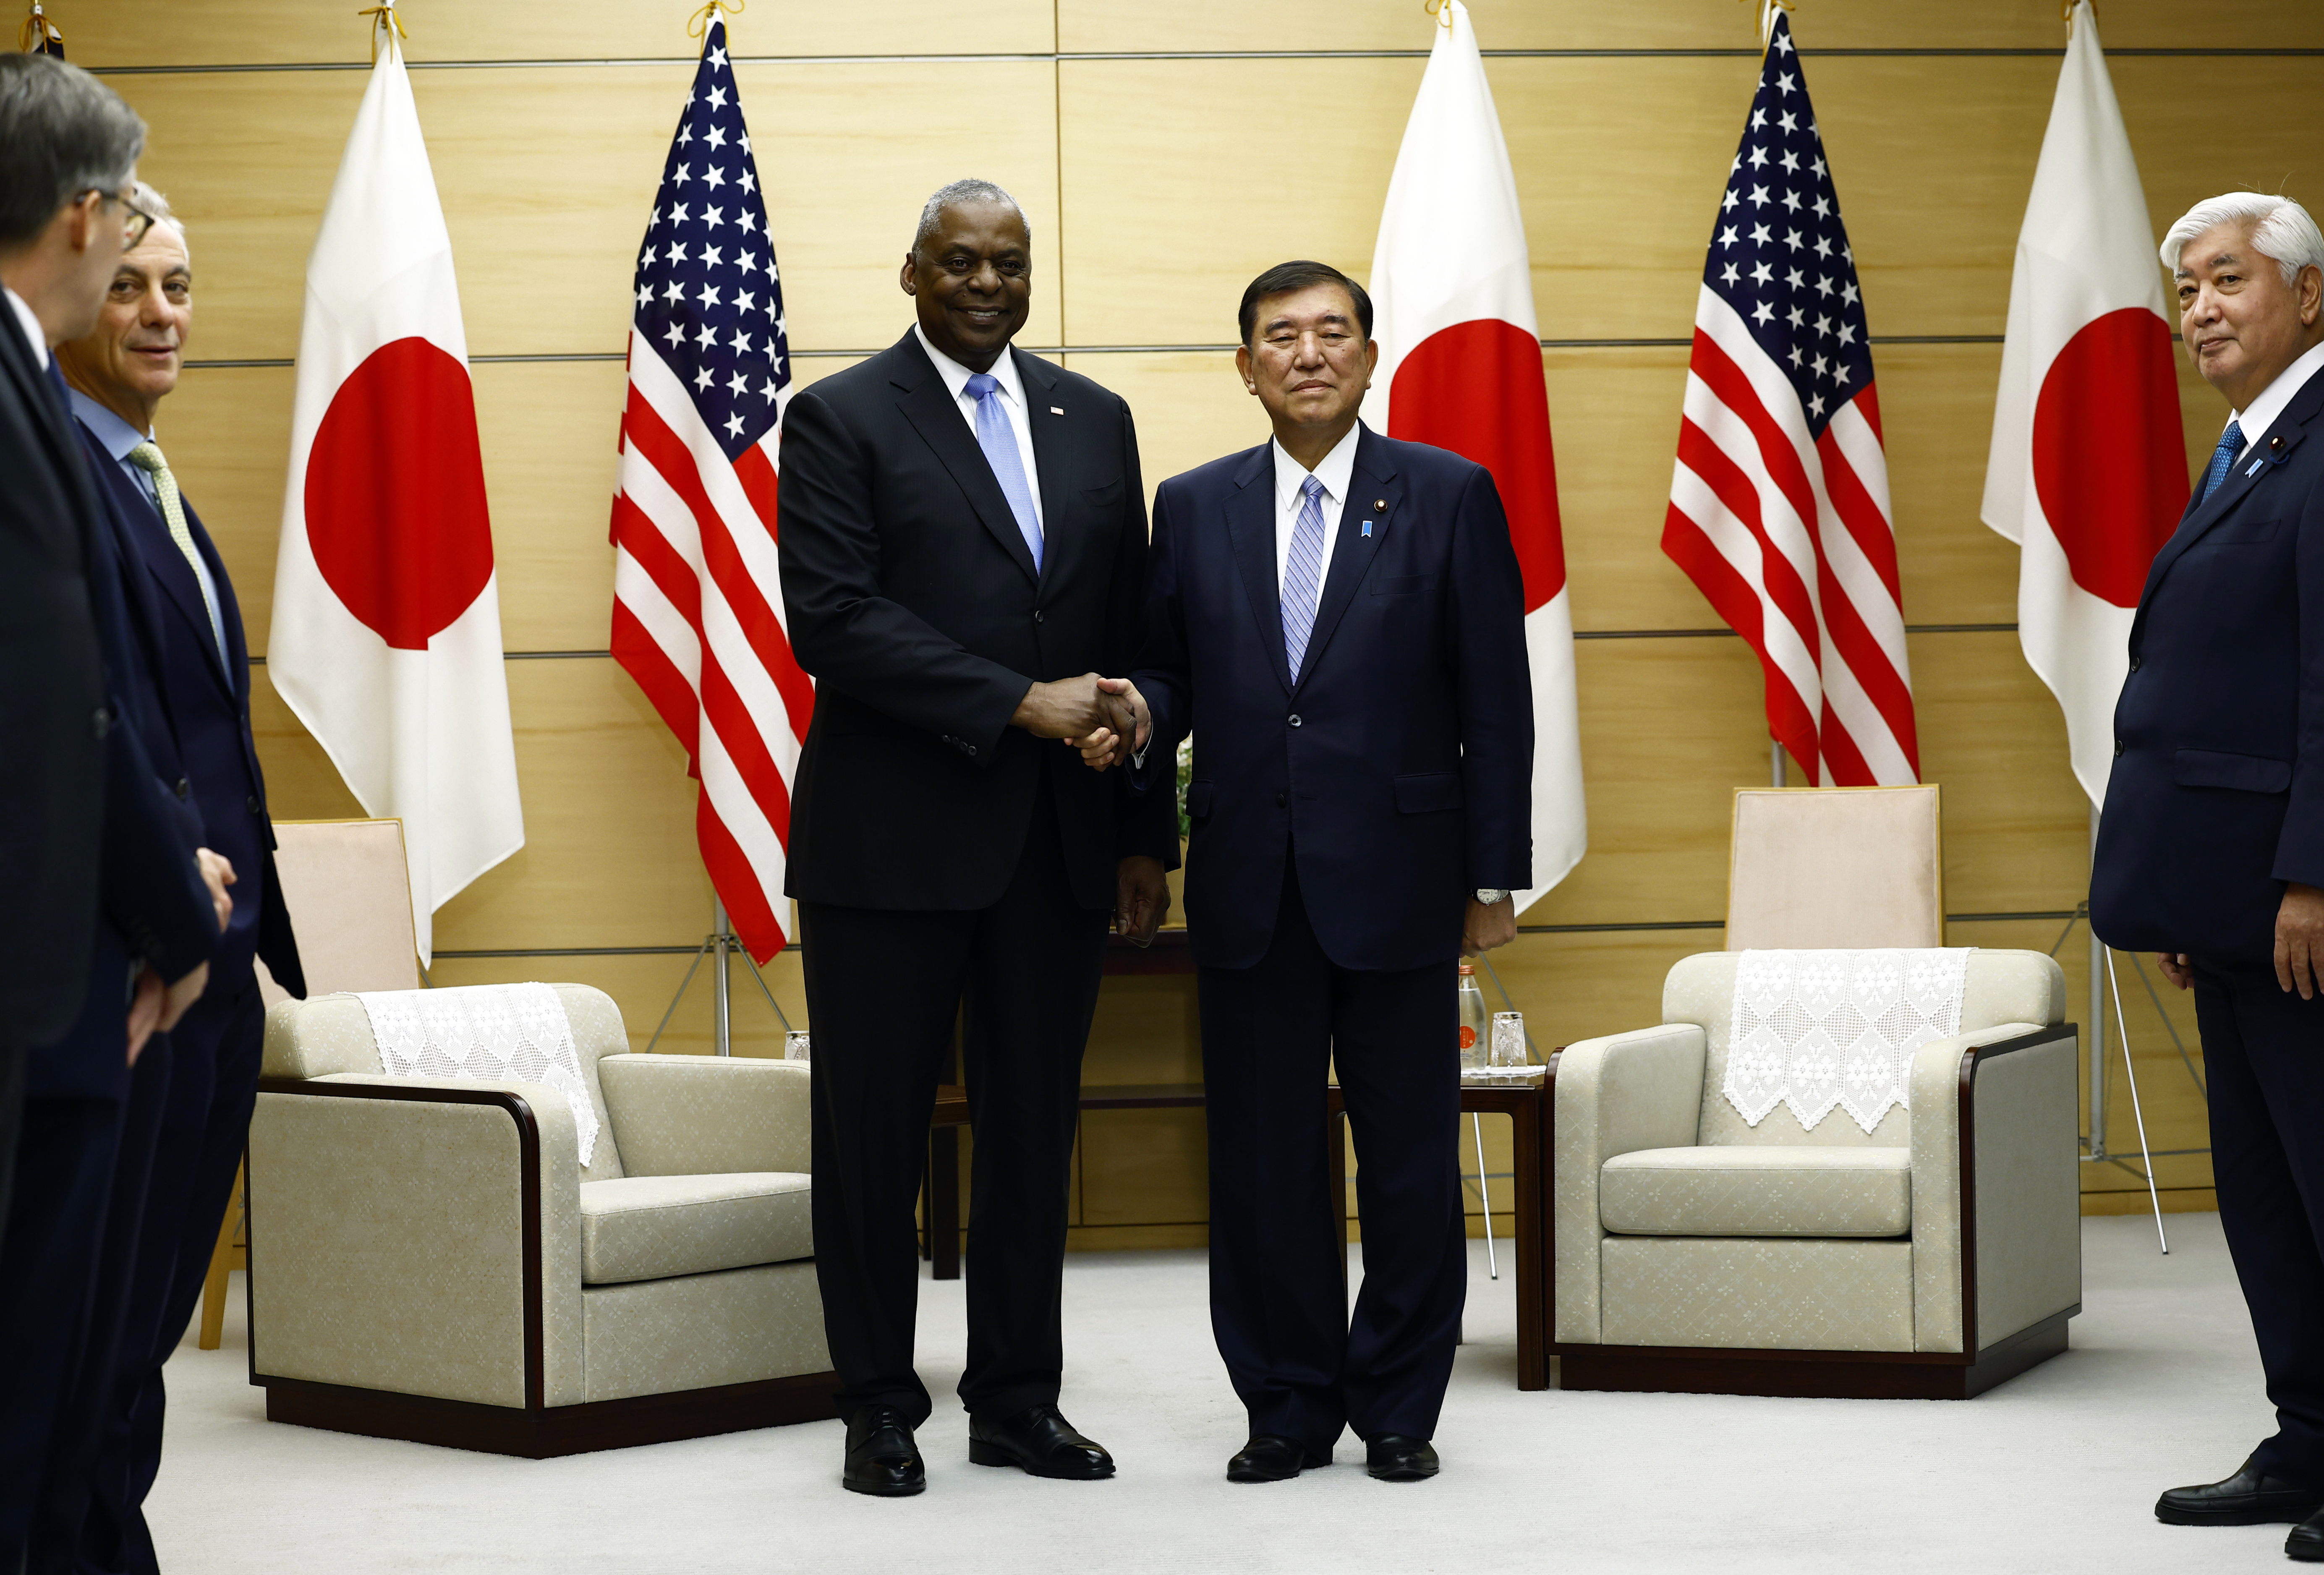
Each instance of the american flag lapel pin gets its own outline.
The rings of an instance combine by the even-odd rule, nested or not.
[[[1062,417],[1065,413],[1061,407],[1050,406],[1049,410],[1052,415]]]

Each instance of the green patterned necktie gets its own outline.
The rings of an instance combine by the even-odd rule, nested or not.
[[[203,585],[207,576],[188,525],[177,484],[160,447],[149,439],[137,445],[126,456],[130,462],[147,473],[152,479],[159,506],[170,534],[193,570],[198,585]],[[215,607],[209,608],[215,638],[223,650],[222,632]],[[205,589],[205,603],[210,599]]]

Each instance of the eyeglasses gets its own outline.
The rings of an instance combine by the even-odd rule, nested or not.
[[[73,199],[76,204],[93,193],[106,201],[119,201],[126,210],[123,234],[123,251],[132,251],[141,243],[156,221],[156,216],[140,207],[125,195],[98,188],[89,188],[77,193]]]

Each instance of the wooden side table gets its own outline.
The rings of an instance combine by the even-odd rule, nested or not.
[[[1546,1079],[1532,1084],[1462,1085],[1460,1108],[1462,1112],[1503,1113],[1512,1119],[1515,1261],[1519,1389],[1538,1391],[1549,1387],[1547,1344],[1550,1198],[1551,1106]],[[1345,1149],[1342,1132],[1344,1110],[1341,1090],[1334,1084],[1329,1091],[1329,1160],[1334,1193],[1341,1199],[1339,1220],[1343,1270],[1347,1242]]]

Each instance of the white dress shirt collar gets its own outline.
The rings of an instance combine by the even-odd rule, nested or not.
[[[2246,445],[2240,458],[2248,456],[2254,447],[2265,437],[2291,401],[2319,369],[2324,369],[2324,343],[2311,347],[2282,373],[2246,410],[2236,412],[2230,419],[2240,427]]]
[[[45,338],[45,331],[30,306],[12,289],[0,286],[0,293],[5,293],[23,333],[32,347],[39,366],[44,373],[49,364],[50,354]]]
[[[973,407],[973,401],[966,392],[967,381],[974,374],[972,369],[957,362],[936,347],[917,321],[912,330],[956,401],[967,399]],[[1013,405],[1012,419],[1021,426],[1026,400],[1011,351],[1005,347],[988,372],[998,381],[1000,391]]]
[[[1359,421],[1317,465],[1313,473],[1324,488],[1327,510],[1344,505],[1351,479],[1354,456],[1363,425]],[[1300,488],[1310,473],[1297,464],[1276,439],[1270,438],[1278,504],[1296,510]]]

